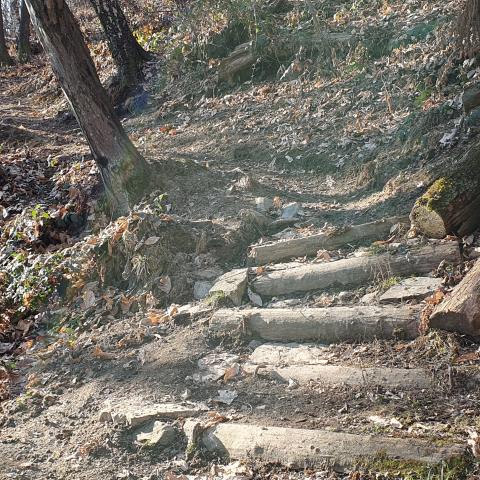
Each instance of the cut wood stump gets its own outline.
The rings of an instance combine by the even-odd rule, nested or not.
[[[258,460],[265,462],[281,463],[292,468],[321,467],[328,465],[339,471],[360,463],[367,463],[377,457],[403,461],[410,461],[422,464],[438,464],[464,455],[466,448],[461,445],[449,445],[439,446],[430,441],[413,438],[393,438],[384,436],[351,434],[339,432],[278,427],[271,427],[243,424],[221,423],[209,428],[205,428],[197,422],[188,419],[183,427],[191,446],[200,446],[215,454],[230,460]]]
[[[473,232],[480,224],[480,175],[475,174],[480,170],[480,144],[476,143],[466,154],[453,174],[440,178],[434,182],[424,195],[417,200],[410,215],[411,222],[416,231],[432,238],[442,238],[449,234],[463,236]]]
[[[433,313],[430,317],[430,327],[456,332],[467,334],[476,337],[480,337],[480,261],[477,261],[474,266],[467,274],[461,282],[457,285],[435,309]]]
[[[347,341],[370,341],[376,339],[392,339],[396,338],[411,339],[418,337],[419,307],[369,306],[352,306],[350,307],[312,308],[298,309],[255,309],[241,310],[221,309],[214,313],[210,321],[210,327],[213,332],[226,335],[231,334],[245,333],[271,341],[285,341],[316,340],[322,343],[331,343]]]
[[[252,283],[252,288],[256,293],[266,296],[273,296],[305,291],[325,289],[333,287],[351,287],[394,276],[424,275],[437,268],[442,260],[457,265],[461,260],[458,243],[453,241],[443,243],[433,244],[418,248],[412,249],[405,253],[349,258],[331,262],[318,264],[312,264],[272,271],[257,277]]]
[[[301,238],[297,238],[264,245],[252,246],[249,256],[249,264],[261,265],[302,256],[316,255],[319,249],[332,250],[354,244],[366,244],[376,240],[383,240],[389,234],[392,227],[397,224],[410,224],[408,217],[392,217],[386,219],[340,229],[331,233],[322,233]]]

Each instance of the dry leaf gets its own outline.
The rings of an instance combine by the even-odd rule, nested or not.
[[[151,309],[147,313],[147,317],[150,322],[152,325],[156,325],[164,323],[170,321],[170,317],[163,312],[163,311]]]
[[[230,380],[234,378],[240,373],[241,369],[239,364],[238,363],[234,363],[233,365],[226,370],[223,376],[223,378],[224,382],[228,382]]]
[[[101,349],[99,345],[95,346],[92,352],[92,356],[98,359],[107,360],[111,360],[116,358],[116,356],[112,353],[106,352]]]
[[[172,286],[170,277],[167,275],[168,276],[164,276],[160,277],[159,286],[160,290],[166,293],[167,295],[171,290]]]

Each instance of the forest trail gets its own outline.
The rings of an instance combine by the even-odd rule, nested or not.
[[[479,428],[479,345],[467,336],[441,331],[424,332],[428,312],[462,275],[465,267],[476,256],[475,245],[455,239],[410,238],[408,214],[427,173],[396,170],[403,158],[390,153],[385,125],[403,126],[406,93],[397,90],[398,114],[385,118],[385,101],[376,102],[373,116],[378,125],[362,137],[365,128],[358,119],[363,100],[370,109],[367,91],[377,92],[378,84],[349,79],[314,85],[291,82],[249,86],[217,97],[159,99],[152,88],[149,108],[122,119],[132,139],[150,161],[169,162],[168,197],[153,197],[128,217],[113,222],[97,209],[98,172],[75,123],[66,115],[55,115],[64,105],[48,76],[34,74],[44,66],[41,62],[11,76],[7,70],[0,74],[1,201],[5,223],[15,218],[15,229],[4,229],[2,256],[13,246],[24,256],[18,296],[43,289],[28,276],[37,263],[53,259],[70,275],[68,286],[60,285],[65,303],[51,302],[31,319],[5,329],[0,345],[7,352],[0,369],[0,383],[7,371],[11,398],[2,403],[0,453],[6,478],[145,479],[373,479],[386,472],[384,478],[447,479],[475,478],[478,472],[468,446],[470,428]],[[63,211],[87,218],[85,230],[49,222]],[[434,145],[451,126],[451,113],[435,126],[423,125]],[[360,162],[345,175],[337,174],[344,160],[355,161],[366,154],[365,169]],[[377,148],[386,165],[387,173],[366,162]],[[314,154],[298,147],[309,127]],[[89,277],[78,274],[94,260],[99,263]],[[308,153],[321,159],[322,171],[315,171]],[[356,88],[352,98],[339,102],[339,95]],[[37,213],[48,213],[50,221],[38,222]],[[395,78],[394,62],[385,62]],[[314,120],[309,113],[325,110]]]

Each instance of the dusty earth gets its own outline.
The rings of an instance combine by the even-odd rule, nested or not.
[[[166,420],[177,432],[167,446],[140,444],[135,437],[149,427],[150,419],[135,426],[101,420],[101,412],[110,406],[174,403],[195,410],[194,416],[219,421],[426,439],[440,445],[467,444],[470,429],[480,429],[479,344],[460,334],[431,331],[411,341],[381,340],[327,345],[321,350],[327,364],[356,367],[424,368],[434,376],[434,387],[417,390],[370,385],[331,385],[313,380],[300,386],[261,373],[247,374],[241,368],[263,341],[237,335],[218,338],[207,327],[216,303],[193,298],[195,283],[209,282],[234,267],[245,267],[249,244],[312,234],[323,228],[338,227],[408,213],[414,201],[432,179],[476,139],[476,128],[464,124],[459,96],[468,83],[465,64],[448,65],[448,30],[457,2],[419,2],[391,3],[389,13],[366,7],[359,11],[345,9],[330,26],[361,30],[362,22],[387,26],[398,47],[362,65],[354,58],[331,79],[312,75],[285,82],[252,80],[235,87],[223,86],[212,96],[203,83],[173,82],[159,92],[161,69],[151,64],[145,87],[150,94],[148,108],[122,119],[132,139],[150,161],[159,164],[161,190],[153,194],[126,219],[111,220],[101,211],[101,189],[95,164],[42,56],[25,65],[0,71],[0,171],[2,299],[0,323],[0,437],[0,478],[51,479],[318,478],[456,478],[480,479],[480,471],[469,449],[458,466],[418,471],[415,466],[370,461],[339,473],[330,467],[297,469],[250,460],[238,464],[201,449],[191,452],[182,431],[184,414]],[[384,291],[399,279],[386,277],[351,290],[330,289],[263,299],[268,307],[354,305],[367,293]],[[456,270],[431,272],[445,279],[444,291],[459,281],[471,263],[467,250],[474,250],[479,238],[464,239],[466,264]],[[281,222],[282,207],[294,201],[302,205],[301,216]],[[258,196],[273,200],[269,213],[253,214]],[[355,246],[348,245],[328,254],[329,259],[353,257]],[[218,369],[206,379],[198,361],[208,358]],[[219,390],[235,391],[232,403],[223,403]],[[321,257],[295,259],[302,264],[326,261]],[[426,26],[425,34],[418,38],[407,32]],[[261,267],[251,267],[250,278],[264,273]],[[394,242],[406,242],[404,231]]]

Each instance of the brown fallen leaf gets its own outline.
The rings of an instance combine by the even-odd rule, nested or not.
[[[235,363],[224,372],[223,379],[225,383],[239,375],[239,374],[241,370],[239,363]]]
[[[476,361],[480,360],[480,352],[478,351],[471,351],[473,352],[468,352],[458,356],[455,360],[455,363],[458,364],[464,363],[472,361]]]
[[[112,360],[116,358],[116,355],[112,353],[106,352],[101,349],[99,345],[95,346],[92,352],[92,356],[98,359],[105,360]]]

